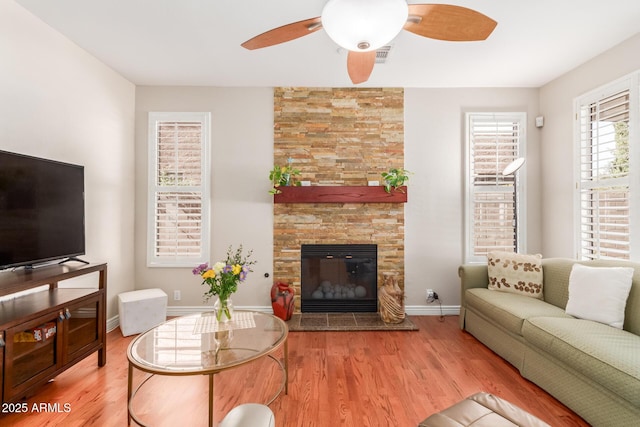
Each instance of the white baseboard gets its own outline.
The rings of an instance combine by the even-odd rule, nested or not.
[[[411,315],[425,315],[440,316],[441,314],[446,315],[459,315],[460,310],[460,306],[442,306],[442,312],[439,305],[430,304],[432,305],[414,306],[406,306],[405,309],[406,314]],[[181,316],[191,314],[199,313],[207,310],[211,310],[211,306],[169,306],[167,309],[167,316]],[[269,313],[273,312],[271,306],[236,306],[237,309]]]
[[[455,305],[453,306],[449,306],[434,304],[428,305],[405,306],[405,311],[407,315],[414,315],[418,316],[423,315],[429,316],[452,315],[459,315],[460,311],[460,306]]]
[[[405,311],[407,315],[424,316],[459,315],[460,310],[460,306],[442,306],[430,304],[431,305],[413,306],[406,306]],[[211,310],[211,306],[169,306],[167,309],[167,316],[171,317],[189,315]],[[269,313],[272,313],[272,306],[237,306],[238,309]],[[106,328],[108,333],[119,327],[119,314],[107,320]]]
[[[212,311],[212,305],[206,306],[167,306],[167,316],[182,316],[192,314],[200,313],[206,311]],[[247,310],[259,312],[263,312],[272,313],[272,306],[237,306],[236,307],[234,303],[234,307],[239,310]]]
[[[119,327],[119,315],[117,315],[107,320],[106,324],[106,328],[107,332],[110,332],[114,330]]]
[[[167,316],[170,317],[182,316],[199,313],[212,310],[211,306],[167,306]],[[272,306],[241,306],[243,307],[238,307],[238,309],[272,313]],[[108,333],[119,327],[119,315],[114,316],[114,317],[107,319],[106,329]]]

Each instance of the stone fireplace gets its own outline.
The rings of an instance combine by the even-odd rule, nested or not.
[[[377,246],[372,244],[358,245],[349,244],[337,245],[326,244],[314,245],[303,244],[301,250],[301,312],[377,312]]]
[[[301,171],[298,181],[309,181],[311,186],[366,186],[369,180],[381,180],[380,174],[394,167],[404,167],[404,133],[403,90],[391,88],[274,88],[274,164],[285,165],[290,158],[293,167]],[[382,284],[382,274],[389,271],[397,274],[400,287],[404,288],[404,203],[375,203],[359,202],[341,203],[308,201],[303,203],[274,203],[273,243],[274,247],[274,280],[288,282],[296,291],[295,312],[303,311],[301,296],[308,291],[302,288],[302,249],[304,245],[375,245],[377,249],[377,286]],[[378,303],[375,299],[368,304]]]

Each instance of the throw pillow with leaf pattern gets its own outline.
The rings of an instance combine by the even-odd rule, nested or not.
[[[536,298],[543,299],[543,281],[542,258],[541,254],[521,254],[498,251],[494,251],[487,254],[488,262],[489,289],[499,291],[513,293]]]

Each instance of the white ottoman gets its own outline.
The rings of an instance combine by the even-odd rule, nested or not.
[[[158,325],[166,320],[166,314],[168,297],[165,292],[160,289],[145,289],[122,293],[118,295],[119,319],[120,328],[124,336],[136,334],[146,331]]]

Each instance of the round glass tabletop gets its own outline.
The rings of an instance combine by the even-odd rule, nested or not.
[[[213,312],[207,312],[175,318],[159,325],[135,338],[130,344],[127,353],[129,361],[139,369],[146,372],[167,375],[188,375],[213,373],[246,363],[276,350],[287,339],[288,327],[284,321],[270,314],[257,312],[236,310],[232,321],[225,323],[218,323]]]

